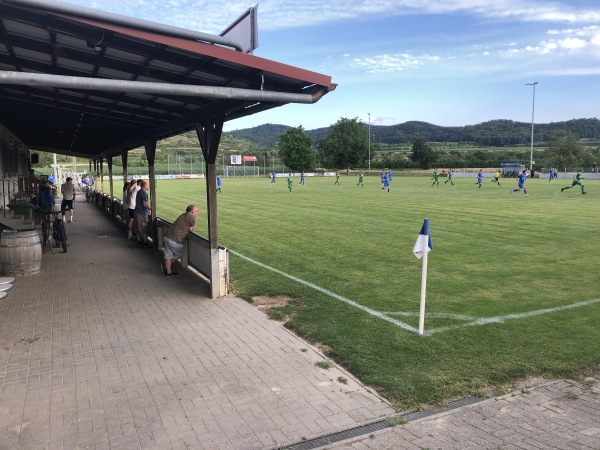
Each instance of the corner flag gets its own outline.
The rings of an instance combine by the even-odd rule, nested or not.
[[[413,249],[413,253],[419,260],[427,253],[432,249],[432,244],[429,232],[429,219],[425,217],[424,222],[417,240]]]

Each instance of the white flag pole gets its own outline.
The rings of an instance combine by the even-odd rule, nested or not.
[[[426,290],[427,270],[428,256],[428,252],[424,252],[423,257],[422,275],[421,294],[420,303],[419,326],[419,334],[422,335],[424,334],[425,304]]]

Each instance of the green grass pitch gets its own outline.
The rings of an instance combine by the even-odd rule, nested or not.
[[[455,178],[453,187],[440,177],[440,187],[432,187],[430,177],[393,177],[390,194],[381,191],[378,176],[366,177],[364,187],[357,187],[358,177],[342,176],[340,186],[333,185],[335,178],[306,178],[306,186],[300,186],[296,177],[291,194],[283,178],[272,186],[268,178],[223,178],[223,192],[218,194],[219,243],[249,259],[231,254],[230,261],[233,292],[248,300],[257,295],[289,295],[295,300],[270,312],[274,318],[287,318],[286,326],[326,349],[327,354],[401,408],[440,402],[456,397],[481,393],[485,390],[531,375],[568,376],[598,367],[600,360],[600,299],[600,278],[598,274],[600,263],[600,181],[585,180],[587,196],[577,187],[561,193],[560,188],[570,184],[570,180],[527,180],[528,198],[521,192],[509,192],[516,187],[515,179],[502,179],[500,187],[486,178],[480,190],[472,178]],[[162,180],[157,184],[158,215],[173,221],[191,202],[200,206],[196,232],[206,236],[206,180]],[[339,300],[332,293],[417,329],[422,265],[411,252],[424,219],[430,218],[433,251],[429,255],[425,332],[436,331],[424,337]],[[278,274],[247,259],[278,269]]]

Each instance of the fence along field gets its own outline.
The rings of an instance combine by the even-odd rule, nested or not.
[[[597,274],[600,260],[597,212],[600,181],[586,180],[587,197],[575,189],[560,193],[569,180],[527,180],[529,197],[508,191],[516,187],[515,179],[502,179],[500,188],[487,179],[479,190],[472,179],[455,178],[455,186],[431,187],[430,177],[394,177],[389,195],[379,190],[378,177],[366,177],[364,189],[356,186],[357,178],[341,176],[341,186],[334,186],[334,178],[307,178],[304,188],[296,179],[291,194],[280,178],[274,186],[266,179],[223,179],[223,192],[218,197],[219,242],[231,249],[231,275],[234,292],[246,299],[259,295],[287,295],[294,300],[270,312],[274,318],[287,320],[286,326],[323,347],[328,354],[400,407],[410,407],[483,392],[491,386],[498,391],[506,383],[533,375],[568,376],[598,367],[600,351],[600,292]],[[158,215],[173,219],[191,202],[204,208],[205,180],[159,181]],[[430,253],[425,325],[426,337],[412,331],[418,327],[421,264],[411,252],[424,217],[430,217],[434,250]],[[206,236],[206,222],[201,211],[198,232]]]

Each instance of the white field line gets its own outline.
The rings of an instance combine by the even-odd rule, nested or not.
[[[553,313],[594,304],[600,303],[600,298],[557,307],[500,316],[488,317],[480,317],[468,316],[450,313],[428,313],[425,317],[434,318],[447,318],[468,321],[470,322],[424,331],[424,335],[430,335],[441,332],[468,326],[486,325],[492,323],[500,323],[510,319],[518,319]],[[371,309],[326,289],[304,280],[252,259],[228,248],[229,252],[254,264],[276,273],[332,297],[366,312],[374,316],[394,324],[406,330],[414,333],[418,333],[418,329],[388,316],[390,315],[417,316],[418,312],[380,312]]]
[[[475,321],[481,319],[480,317],[472,316],[468,316],[459,314],[449,313],[426,313],[426,318],[431,318],[452,319],[468,321]],[[384,312],[381,314],[392,315],[397,315],[401,316],[410,317],[419,316],[419,312],[402,312],[399,311],[395,312]]]
[[[423,334],[429,335],[453,329],[469,326],[485,325],[491,323],[501,323],[506,320],[513,319],[518,319],[558,312],[570,309],[582,307],[598,303],[600,302],[600,298],[575,303],[557,307],[506,315],[484,318],[485,317],[479,318],[471,322],[429,330]]]
[[[239,257],[259,266],[288,278],[305,286],[310,287],[318,291],[364,311],[372,315],[394,324],[408,331],[418,333],[419,330],[405,323],[389,317],[382,313],[371,309],[340,295],[309,282],[259,262],[243,255],[230,249],[229,252]]]

